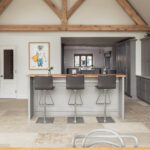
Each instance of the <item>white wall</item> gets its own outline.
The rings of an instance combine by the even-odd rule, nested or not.
[[[144,33],[126,32],[0,32],[0,45],[11,45],[16,47],[16,57],[17,79],[17,98],[27,98],[29,83],[29,79],[25,76],[30,73],[48,73],[45,71],[29,71],[28,66],[28,42],[36,42],[34,41],[40,42],[44,41],[45,42],[50,42],[50,49],[51,51],[50,56],[51,60],[50,61],[52,66],[54,66],[54,73],[61,73],[61,37],[134,37],[138,39],[142,38],[145,34]],[[127,16],[119,5],[113,0],[86,0],[84,3],[70,19],[68,23],[75,24],[79,24],[77,23],[84,24],[133,24],[132,20]],[[61,22],[58,18],[45,3],[41,0],[14,0],[10,5],[0,17],[0,24],[58,24]],[[136,68],[139,75],[141,70],[140,65],[141,56],[140,41],[137,41],[137,53],[136,58],[137,66]],[[69,0],[68,7],[69,9],[74,2],[76,0]],[[52,0],[58,5],[59,9],[61,5],[60,0]]]

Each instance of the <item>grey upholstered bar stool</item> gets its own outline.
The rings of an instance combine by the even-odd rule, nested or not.
[[[77,117],[77,105],[82,105],[83,103],[82,98],[80,93],[81,92],[79,91],[84,89],[84,76],[82,75],[68,75],[66,78],[66,88],[72,91],[70,95],[68,105],[74,105],[74,117],[68,117],[68,123],[84,123],[83,117]],[[74,93],[75,97],[73,104],[72,102],[71,104],[71,98]],[[80,102],[81,103],[77,103],[77,95],[79,96]]]
[[[38,98],[39,105],[44,107],[44,117],[39,117],[36,123],[45,123],[43,124],[49,123],[53,123],[54,119],[53,117],[49,118],[51,117],[46,117],[46,106],[49,105],[54,105],[54,103],[50,93],[48,94],[50,98],[51,103],[50,101],[50,103],[47,103],[47,91],[52,90],[54,89],[53,82],[53,77],[51,76],[45,76],[39,77],[41,76],[37,77],[39,76],[35,77],[35,90],[39,90],[40,92],[42,89],[42,95],[45,94],[44,95],[44,99],[41,99],[42,96],[41,97],[40,95],[40,99]]]
[[[115,121],[110,117],[107,117],[106,113],[107,111],[107,104],[111,104],[110,96],[108,92],[110,91],[108,90],[116,89],[116,75],[99,75],[98,78],[98,83],[97,87],[96,85],[97,89],[102,90],[104,91],[105,99],[104,97],[104,102],[102,102],[101,98],[100,100],[101,94],[99,95],[97,99],[96,104],[103,104],[104,106],[104,117],[97,117],[97,121],[100,123],[110,123]],[[107,102],[108,99],[106,98],[109,97],[109,102]]]

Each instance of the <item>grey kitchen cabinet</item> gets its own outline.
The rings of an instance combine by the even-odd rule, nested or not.
[[[137,77],[137,97],[141,99],[142,99],[141,94],[141,77]]]
[[[136,46],[136,40],[134,39],[130,39],[116,44],[116,66],[117,74],[124,74],[126,75],[125,82],[125,93],[129,96],[133,97],[134,99],[137,95],[136,92],[136,79],[135,66]]]
[[[142,75],[145,76],[150,76],[150,37],[146,37],[148,38],[145,38],[141,40],[142,42],[142,54],[141,52],[142,58],[142,65],[141,63],[142,67]]]
[[[142,49],[141,58],[142,74],[141,76],[137,76],[137,97],[142,100],[150,104],[150,37],[147,37],[141,40],[142,44]]]
[[[137,97],[142,100],[150,104],[150,77],[142,76],[137,76]]]
[[[146,93],[145,98],[148,103],[150,103],[150,79],[146,79],[145,85],[146,83],[145,87],[146,86],[145,88],[147,89],[145,89]]]
[[[141,78],[141,98],[146,101],[146,80],[143,78]]]

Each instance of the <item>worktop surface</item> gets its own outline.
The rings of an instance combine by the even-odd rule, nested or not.
[[[139,77],[147,79],[150,79],[150,76],[138,75],[136,76]]]
[[[89,78],[97,78],[99,74],[78,74],[80,75],[84,75],[84,77]],[[51,75],[55,78],[64,78],[68,75],[70,74],[53,74]],[[28,75],[27,76],[27,77],[31,77],[42,76],[48,76],[48,74],[30,74]],[[126,75],[118,74],[116,74],[117,79],[118,78],[122,78],[126,77]],[[101,76],[108,76],[112,74],[110,74],[101,74]]]

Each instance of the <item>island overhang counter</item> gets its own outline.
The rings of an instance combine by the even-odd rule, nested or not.
[[[54,105],[55,106],[48,106],[47,109],[47,115],[50,116],[63,116],[65,117],[74,115],[74,107],[69,105],[68,104],[69,97],[71,91],[66,89],[66,78],[67,74],[52,74],[53,78],[53,82],[55,89],[52,91],[47,91],[46,95],[47,95],[47,101],[49,98],[49,92],[51,92],[51,96],[53,97]],[[81,91],[81,93],[83,101],[83,105],[77,107],[77,114],[80,116],[95,116],[103,116],[104,105],[96,105],[96,101],[99,94],[100,92],[102,103],[104,100],[104,95],[103,90],[97,90],[96,86],[98,82],[97,76],[98,78],[98,74],[86,74],[84,75],[85,79],[85,89]],[[125,75],[117,74],[116,75],[116,89],[110,90],[110,97],[111,103],[107,105],[107,114],[110,116],[120,117],[123,121],[125,116],[124,113],[125,105],[124,100],[125,102],[124,89],[124,81]],[[48,74],[30,74],[26,76],[29,78],[29,90],[30,88],[28,95],[28,117],[30,120],[34,116],[41,116],[43,113],[43,107],[40,106],[38,102],[38,98],[44,98],[45,96],[41,91],[38,91],[34,89],[34,84],[36,75],[37,76],[48,76]],[[104,75],[109,77],[109,74]]]

